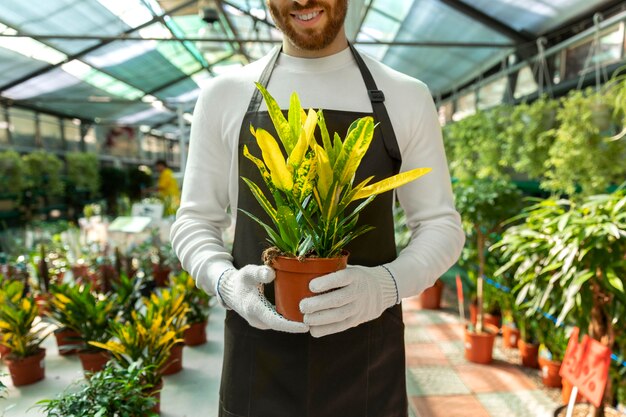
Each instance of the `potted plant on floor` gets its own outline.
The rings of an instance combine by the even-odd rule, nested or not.
[[[73,319],[68,314],[70,309],[66,308],[59,308],[59,303],[51,301],[48,306],[47,315],[58,328],[53,332],[57,343],[58,351],[59,355],[67,355],[79,352],[75,347],[80,341],[80,335],[76,330],[72,329]],[[55,284],[50,286],[50,292],[51,300],[54,300],[60,294],[67,297],[67,294],[70,290],[70,284]]]
[[[39,320],[37,306],[33,297],[24,295],[24,284],[17,281],[4,281],[0,290],[0,328],[2,332],[2,339],[0,343],[9,348],[10,352],[3,360],[7,364],[14,386],[20,386],[30,384],[45,378],[45,369],[44,365],[45,349],[41,348],[42,343],[49,333],[44,323]]]
[[[178,343],[182,343],[183,339],[176,337],[176,332],[171,329],[173,318],[166,319],[161,315],[152,316],[135,311],[131,312],[131,320],[122,323],[118,321],[111,323],[111,339],[105,343],[92,341],[90,344],[102,349],[108,350],[118,364],[127,369],[135,362],[139,362],[149,370],[143,374],[143,381],[160,391],[163,385],[161,370],[170,356],[171,349]],[[154,411],[158,412],[158,404]]]
[[[486,268],[489,264],[487,249],[490,243],[489,239],[501,230],[504,221],[518,213],[520,206],[520,194],[513,184],[505,180],[493,180],[485,178],[459,181],[453,184],[456,206],[462,216],[464,228],[469,238],[466,245],[475,250],[477,258],[476,291],[477,320],[475,330],[472,325],[466,331],[466,357],[471,361],[479,363],[491,363],[493,343],[497,329],[484,330],[483,314],[484,300],[484,278],[486,274]]]
[[[185,270],[172,278],[176,289],[184,294],[184,301],[189,307],[186,317],[186,321],[189,327],[184,331],[183,336],[185,345],[190,346],[194,346],[206,343],[207,339],[206,329],[210,313],[210,304],[212,297],[207,293],[196,286],[195,281]]]
[[[93,374],[89,378],[71,386],[72,387],[53,399],[42,400],[37,403],[46,417],[69,416],[101,416],[150,417],[159,415],[153,409],[159,399],[146,393],[154,387],[145,381],[145,376],[151,370],[143,368],[139,363],[132,363],[127,369],[113,363],[109,363],[104,369]]]
[[[77,332],[76,343],[72,347],[78,349],[78,354],[84,370],[90,372],[101,370],[109,359],[108,352],[89,343],[93,341],[104,343],[110,339],[109,327],[116,314],[114,299],[94,294],[89,285],[85,284],[81,286],[70,286],[64,287],[65,293],[57,292],[51,302],[55,310],[62,312],[67,327]]]
[[[299,305],[301,299],[312,295],[307,284],[314,277],[345,268],[348,256],[342,249],[352,240],[372,229],[365,225],[357,227],[358,215],[377,195],[403,185],[427,173],[429,169],[421,168],[399,174],[373,184],[371,177],[354,186],[355,173],[373,138],[374,121],[370,116],[353,121],[344,141],[336,132],[332,143],[321,111],[304,113],[296,93],[292,95],[287,119],[284,116],[275,100],[261,85],[257,85],[265,100],[271,118],[287,157],[285,158],[280,145],[268,131],[251,127],[251,131],[262,154],[262,159],[255,158],[244,145],[244,156],[258,167],[263,183],[257,184],[247,178],[243,178],[252,193],[268,216],[271,223],[267,224],[250,213],[242,211],[260,224],[266,232],[272,247],[264,252],[264,261],[276,270],[275,289],[277,311],[289,320],[302,321]],[[315,140],[314,133],[317,126],[321,132],[321,145]],[[273,204],[266,196],[273,197]]]

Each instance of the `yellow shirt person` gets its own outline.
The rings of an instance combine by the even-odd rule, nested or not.
[[[173,171],[169,168],[164,160],[158,160],[155,164],[155,168],[159,172],[159,176],[157,184],[157,191],[160,198],[164,201],[165,209],[164,211],[166,215],[174,214],[180,203],[180,190],[177,181],[174,176]]]

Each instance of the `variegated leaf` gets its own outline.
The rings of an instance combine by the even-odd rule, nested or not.
[[[418,168],[401,173],[375,183],[363,188],[354,196],[353,201],[356,200],[366,198],[370,196],[380,194],[390,190],[394,189],[412,181],[426,174],[431,171],[431,168]]]
[[[336,173],[340,185],[351,183],[355,173],[373,138],[374,125],[373,118],[369,117],[365,117],[359,119],[353,123],[345,140],[341,151],[338,155],[333,169]]]
[[[263,161],[264,161],[271,174],[272,182],[276,188],[287,192],[291,191],[293,184],[292,174],[287,168],[286,162],[277,142],[271,134],[263,129],[260,128],[255,131],[258,145],[262,152]]]
[[[269,115],[280,139],[288,155],[294,146],[296,138],[291,135],[291,128],[288,121],[285,118],[277,102],[261,84],[255,83],[265,100]]]

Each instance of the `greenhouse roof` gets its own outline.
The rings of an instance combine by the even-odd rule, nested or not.
[[[177,125],[177,111],[190,112],[201,86],[212,77],[261,57],[280,41],[280,33],[275,29],[264,0],[1,0],[0,5],[0,95],[7,101],[52,113],[96,122],[171,128]],[[590,20],[593,12],[609,10],[622,2],[605,0],[350,0],[350,10],[346,26],[348,34],[360,50],[380,59],[391,67],[427,82],[434,95],[447,94],[493,67],[515,52],[524,59],[535,55],[537,37],[553,35],[581,19]]]

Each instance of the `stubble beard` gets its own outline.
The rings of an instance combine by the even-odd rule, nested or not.
[[[315,51],[321,50],[329,46],[336,38],[343,26],[347,11],[347,6],[348,0],[338,0],[335,8],[331,11],[331,7],[322,1],[314,0],[308,2],[304,8],[297,3],[293,3],[291,7],[287,7],[280,10],[278,6],[270,1],[269,4],[271,14],[274,21],[283,34],[295,47],[302,50]],[[323,8],[323,12],[326,16],[327,22],[321,30],[313,29],[296,30],[291,23],[291,19],[290,12],[295,11],[312,8]]]

